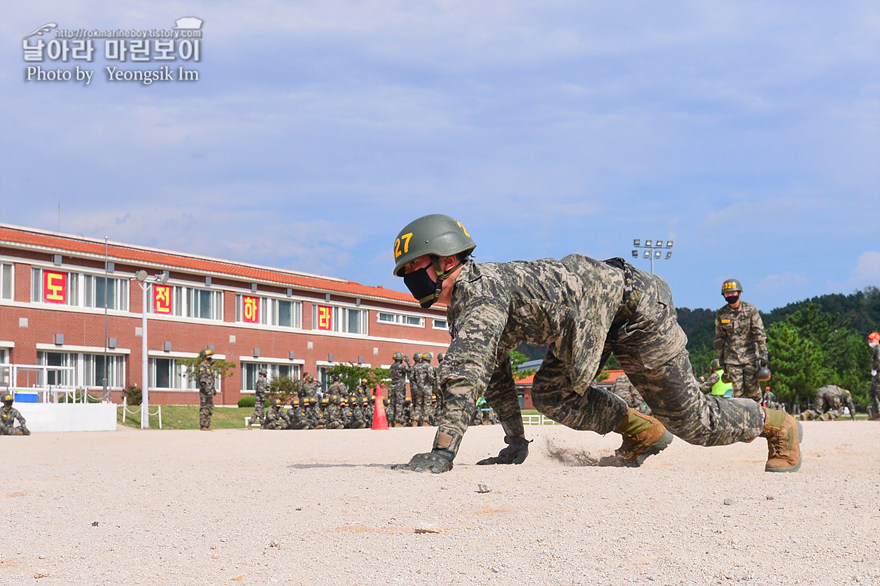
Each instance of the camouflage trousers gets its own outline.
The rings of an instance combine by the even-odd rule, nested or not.
[[[692,444],[710,446],[752,441],[762,432],[764,421],[764,412],[757,402],[745,399],[728,399],[703,394],[694,376],[688,355],[681,340],[686,339],[678,324],[671,295],[665,282],[641,271],[635,271],[634,295],[643,296],[636,305],[626,300],[606,339],[603,357],[614,353],[622,367],[657,419],[673,434]],[[535,408],[545,415],[571,428],[605,434],[612,431],[624,421],[628,408],[622,399],[592,383],[585,389],[574,388],[569,368],[551,349],[547,352],[542,365],[534,377],[532,396]],[[488,386],[485,398],[499,416],[506,435],[521,435],[524,431],[518,401],[509,369],[497,369]],[[675,343],[681,349],[663,362],[657,356],[667,356],[669,347]]]
[[[400,386],[392,386],[389,391],[389,401],[386,415],[389,424],[395,423],[404,424],[406,419],[404,413],[406,388],[404,384]]]
[[[412,419],[414,424],[420,424],[427,420],[427,412],[428,390],[417,386],[411,387],[412,393]]]
[[[265,396],[262,394],[255,394],[255,400],[254,413],[251,419],[251,424],[256,424],[260,423],[264,420],[265,414]]]
[[[754,364],[738,365],[731,365],[725,364],[726,372],[733,385],[733,396],[736,398],[745,398],[761,403],[763,394],[756,378],[756,369]]]
[[[199,417],[200,427],[205,428],[210,428],[211,420],[214,408],[213,397],[213,393],[200,392],[200,402]]]
[[[869,398],[872,414],[876,415],[876,414],[880,413],[880,374],[872,376],[871,385],[869,391]]]

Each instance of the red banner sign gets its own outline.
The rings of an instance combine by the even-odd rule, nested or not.
[[[43,301],[49,303],[55,303],[62,304],[66,303],[67,285],[67,273],[61,272],[48,271],[43,270]]]
[[[154,284],[152,287],[152,291],[153,313],[160,314],[172,314],[172,287],[167,285],[162,285]]]
[[[250,296],[242,296],[242,318],[245,323],[259,323],[259,298]]]
[[[332,331],[332,307],[319,305],[317,308],[317,330]]]

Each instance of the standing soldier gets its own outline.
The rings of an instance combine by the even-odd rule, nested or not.
[[[528,457],[528,446],[508,353],[522,342],[549,346],[542,365],[534,377],[533,400],[536,410],[569,427],[604,434],[614,430],[624,438],[617,455],[621,462],[636,466],[666,447],[673,438],[664,426],[689,443],[710,446],[752,441],[759,435],[768,439],[767,472],[794,472],[801,466],[800,424],[785,412],[765,409],[752,400],[715,398],[701,393],[688,358],[685,335],[678,324],[670,289],[663,279],[640,270],[618,258],[602,262],[578,254],[556,259],[477,264],[469,257],[476,245],[461,223],[446,215],[433,214],[416,219],[401,230],[394,244],[394,269],[423,309],[437,302],[446,305],[451,342],[440,375],[446,402],[430,452],[417,454],[397,469],[438,473],[450,471],[469,421],[474,417],[476,399],[483,395],[500,418],[507,446],[495,457],[482,460],[479,464],[520,464]],[[651,408],[655,417],[638,413],[608,391],[591,384],[612,352]]]
[[[872,350],[871,369],[871,382],[869,394],[871,409],[870,420],[880,420],[880,333],[873,332],[867,336],[868,343]]]
[[[768,354],[765,334],[762,320],[756,307],[739,299],[742,292],[741,283],[736,279],[727,279],[722,285],[721,292],[728,304],[718,310],[716,314],[714,347],[722,369],[726,372],[733,385],[733,393],[736,398],[748,398],[760,403],[763,397],[756,375],[758,370],[768,365]]]
[[[331,397],[335,395],[340,398],[348,396],[348,389],[346,385],[340,381],[340,377],[338,374],[334,374],[331,379],[332,381],[328,388],[328,393]]]
[[[434,370],[430,363],[432,357],[431,353],[425,352],[419,353],[419,359],[412,368],[411,385],[412,407],[412,416],[413,426],[424,426],[427,416],[426,412],[428,399],[433,390],[434,380]]]
[[[13,407],[14,395],[7,393],[2,397],[3,406],[0,410],[0,435],[31,435],[26,425],[26,420],[17,409]],[[15,427],[16,420],[20,426]]]
[[[403,421],[403,406],[406,394],[406,381],[411,369],[409,358],[400,352],[395,352],[393,356],[394,361],[389,370],[391,382],[389,392],[388,422],[392,427],[402,425]],[[407,364],[403,364],[404,359]]]
[[[213,396],[216,395],[215,384],[215,377],[212,366],[213,352],[211,349],[205,349],[200,352],[201,360],[198,371],[198,379],[200,399],[200,408],[199,412],[200,428],[201,431],[210,431],[211,419],[214,408]]]
[[[248,427],[253,424],[262,424],[264,418],[265,408],[265,398],[268,390],[267,371],[265,367],[259,367],[258,376],[255,385],[255,393],[254,398],[255,402],[254,409],[254,413],[249,423]]]

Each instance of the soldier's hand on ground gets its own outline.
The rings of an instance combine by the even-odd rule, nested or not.
[[[454,454],[447,450],[435,450],[431,452],[417,454],[411,458],[410,462],[406,464],[400,464],[392,466],[392,470],[402,470],[418,472],[429,471],[436,474],[446,472],[453,468],[453,462]]]
[[[511,437],[505,436],[504,440],[509,446],[502,449],[497,456],[484,459],[477,462],[478,465],[511,464],[520,464],[525,460],[528,455],[528,445],[530,441],[518,436]]]

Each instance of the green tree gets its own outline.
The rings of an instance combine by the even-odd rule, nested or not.
[[[386,386],[385,381],[389,379],[389,370],[380,368],[370,368],[359,365],[348,363],[341,363],[335,365],[328,370],[329,376],[339,375],[341,381],[348,387],[350,391],[354,391],[360,383],[361,379],[366,379],[369,388],[374,388],[377,386]]]
[[[525,362],[530,360],[528,357],[515,350],[510,350],[508,354],[510,358],[514,380],[522,380],[535,373],[535,369],[518,370],[518,367]]]
[[[195,380],[198,378],[198,369],[201,362],[201,358],[198,356],[190,358],[181,358],[177,359],[179,364],[185,367],[185,373],[188,378]],[[235,363],[220,359],[213,358],[212,361],[212,369],[219,377],[232,376],[233,371],[236,367]]]
[[[834,373],[824,365],[825,358],[821,347],[808,337],[802,335],[796,327],[786,322],[778,322],[767,329],[768,349],[771,361],[773,389],[778,400],[807,406],[811,401],[817,388],[828,383]]]

